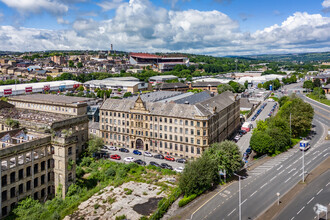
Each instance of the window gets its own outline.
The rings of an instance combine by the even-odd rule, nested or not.
[[[197,127],[200,127],[200,122],[197,122]]]
[[[27,191],[31,189],[31,181],[27,181],[26,184],[26,189]]]
[[[7,210],[7,206],[6,206],[2,208],[2,216],[4,216],[8,214]]]
[[[35,189],[38,185],[38,178],[35,178],[34,181],[34,187]]]
[[[200,148],[197,148],[197,154],[200,154]]]
[[[164,118],[164,122],[167,123],[167,118]]]
[[[185,142],[189,143],[188,142],[188,137],[185,137]]]
[[[203,122],[203,127],[206,127],[206,122]]]
[[[2,176],[1,181],[2,186],[6,186],[7,184],[7,175],[3,175],[5,176]]]
[[[19,187],[19,192],[17,193],[22,194],[23,192],[23,184],[20,184]]]
[[[42,175],[41,178],[41,184],[44,184],[45,182],[45,175]]]
[[[192,121],[190,121],[190,126],[194,126],[194,122]]]
[[[189,148],[186,144],[186,152],[189,152]]]
[[[34,199],[37,200],[38,200],[38,192],[35,192],[34,195]]]
[[[182,153],[183,149],[183,145],[180,145],[180,150]]]
[[[188,126],[188,120],[185,120],[185,125]]]
[[[197,139],[197,144],[200,145],[200,139]]]
[[[185,134],[188,134],[188,128],[185,128]]]
[[[191,146],[191,153],[194,153],[194,148],[195,147]]]
[[[197,135],[200,136],[200,130],[197,130]]]
[[[175,150],[178,150],[178,147],[176,143],[175,146]]]
[[[10,198],[16,197],[15,196],[15,187],[12,187],[10,190]]]
[[[25,170],[21,169],[19,171],[19,180],[23,179],[23,171]]]
[[[194,144],[194,138],[191,138],[191,144]]]
[[[45,161],[42,161],[41,164],[41,171],[45,170]]]
[[[15,176],[15,172],[12,172],[10,175],[10,183],[14,183],[16,179]]]
[[[45,188],[41,190],[41,197],[44,197],[45,195]]]
[[[1,195],[2,195],[1,199],[2,197],[2,202],[6,201],[7,199],[7,190],[3,191]]]
[[[191,129],[191,135],[194,135],[194,131],[195,130]]]
[[[172,132],[172,126],[169,126],[169,131]]]
[[[72,147],[69,147],[68,150],[68,155],[72,155]]]
[[[203,130],[203,136],[206,136],[206,130]]]
[[[172,124],[172,119],[170,117],[169,122],[170,123]]]
[[[203,139],[203,145],[206,145],[207,144],[205,139],[204,141]]]

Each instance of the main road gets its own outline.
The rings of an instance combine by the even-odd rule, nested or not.
[[[242,219],[255,219],[263,212],[269,208],[273,203],[277,201],[277,193],[283,195],[287,192],[301,180],[303,175],[302,162],[303,154],[296,145],[295,147],[269,160],[261,166],[247,173],[246,178],[241,180],[241,213]],[[238,190],[239,186],[239,182],[234,182],[223,191],[221,191],[200,207],[192,214],[191,219],[201,220],[204,219],[216,220],[223,219],[239,219],[239,195]],[[322,124],[327,122],[322,118],[315,117],[313,121],[314,128],[313,129],[315,134],[310,141],[311,147],[304,155],[305,175],[316,167],[330,155],[330,142],[324,140],[329,124]]]

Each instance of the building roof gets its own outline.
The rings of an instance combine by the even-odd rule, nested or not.
[[[157,55],[145,53],[130,53],[129,56],[140,58],[147,59],[153,58],[157,59],[158,58],[162,58],[162,57]]]
[[[139,81],[122,81],[104,80],[92,80],[84,83],[84,85],[90,85],[101,86],[99,85],[110,86],[127,87],[132,87],[145,82]]]
[[[224,93],[203,101],[204,102],[197,103],[193,105],[189,104],[166,103],[160,102],[144,102],[144,105],[151,115],[167,116],[181,118],[188,118],[192,119],[196,116],[204,116],[209,117],[215,112],[219,112],[235,101],[234,96],[231,92],[224,92]],[[115,99],[108,99],[101,105],[101,110],[106,110],[124,112],[130,112],[133,107],[134,109],[135,100],[127,99],[121,99],[123,100]]]
[[[209,82],[199,81],[194,83],[193,82],[192,87],[216,87],[221,84],[223,83],[219,82]]]
[[[183,83],[179,82],[175,83],[165,83],[159,84],[155,86],[155,89],[164,90],[169,89],[184,88],[189,88],[189,86]]]
[[[182,92],[172,91],[155,91],[157,92],[153,92],[142,94],[140,95],[141,99],[146,102],[155,102],[163,100],[169,98],[177,96],[183,94]],[[134,101],[136,100],[138,96],[131,96],[133,97],[129,97],[126,99],[134,100]]]
[[[248,98],[241,98],[240,101],[240,107],[243,108],[247,108],[251,109],[253,106],[252,102],[251,104]]]
[[[190,95],[191,96],[184,97],[173,102],[180,104],[187,104],[185,103],[194,104],[200,102],[201,102],[210,98],[211,98],[210,91],[205,91],[198,93]]]
[[[91,100],[93,100],[93,98],[76,97],[72,96],[57,95],[49,94],[33,94],[29,95],[22,95],[9,97],[9,100],[12,101],[16,101],[35,102],[43,103],[62,104],[78,104],[85,103]]]
[[[149,78],[149,80],[158,80],[171,79],[175,79],[179,77],[172,75],[160,75],[158,76],[154,76]]]

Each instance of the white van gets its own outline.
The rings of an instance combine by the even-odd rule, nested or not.
[[[301,142],[300,140],[300,145],[299,146],[300,150],[306,151],[306,150],[310,148],[310,145],[308,140],[302,140]]]

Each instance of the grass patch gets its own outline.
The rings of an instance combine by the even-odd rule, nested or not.
[[[250,110],[245,110],[247,111],[240,111],[240,114],[245,115],[249,114],[250,112]]]
[[[326,99],[320,99],[316,96],[312,94],[307,94],[306,96],[316,101],[320,102],[329,106],[330,106],[330,100]]]
[[[276,97],[273,96],[268,98],[272,99],[277,102],[280,100],[278,99],[280,98]]]

